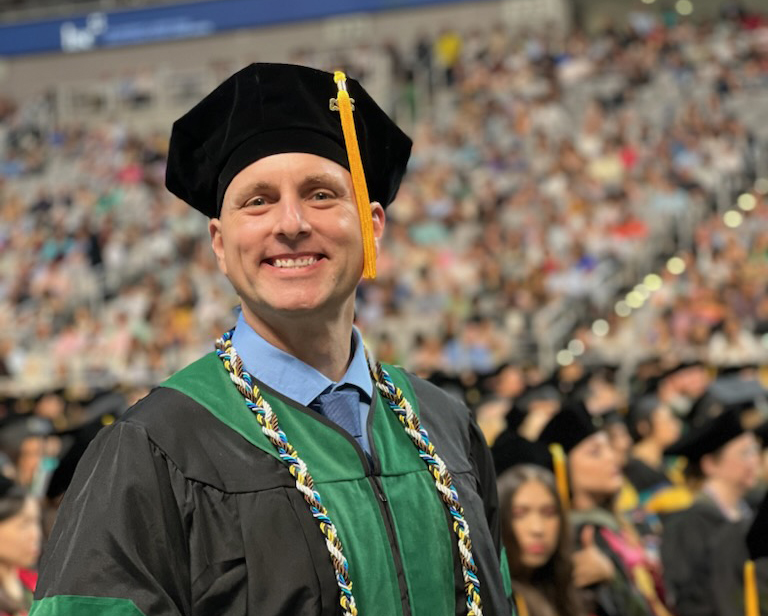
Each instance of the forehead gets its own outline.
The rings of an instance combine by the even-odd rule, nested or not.
[[[234,190],[255,183],[275,185],[292,182],[298,184],[304,182],[309,178],[326,176],[330,179],[351,183],[351,177],[347,169],[335,162],[323,157],[314,154],[294,152],[271,155],[261,158],[247,166],[237,173],[230,183],[225,193],[225,198]]]
[[[514,494],[512,498],[513,505],[532,502],[549,504],[554,503],[555,499],[550,489],[544,484],[538,480],[532,479],[523,483]]]

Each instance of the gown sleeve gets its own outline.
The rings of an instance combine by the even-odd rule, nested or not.
[[[190,613],[189,553],[184,521],[189,518],[184,506],[186,490],[184,476],[149,438],[144,427],[129,421],[123,421],[101,431],[82,459],[63,502],[42,559],[41,572],[30,616],[182,616]]]
[[[482,433],[474,420],[470,420],[470,459],[478,484],[478,492],[482,499],[489,528],[497,554],[501,553],[500,516],[496,482],[496,474],[493,459]]]

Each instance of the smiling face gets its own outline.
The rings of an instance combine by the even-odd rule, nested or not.
[[[227,276],[242,300],[245,319],[259,332],[259,324],[272,324],[274,320],[301,314],[322,319],[344,315],[352,321],[355,289],[362,275],[363,253],[361,230],[349,172],[337,163],[312,154],[287,152],[262,158],[240,171],[228,186],[224,196],[220,218],[210,220],[209,230],[220,270]],[[375,201],[371,206],[375,239],[380,239],[384,226],[384,210]]]

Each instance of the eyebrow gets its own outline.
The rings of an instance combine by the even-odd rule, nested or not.
[[[346,191],[345,183],[339,178],[334,175],[326,173],[310,175],[304,178],[301,183],[302,187],[308,186],[327,185],[333,187],[334,189]]]
[[[265,181],[260,181],[253,184],[249,184],[245,186],[232,195],[232,203],[236,204],[241,203],[246,199],[251,197],[255,194],[276,189],[275,185]]]

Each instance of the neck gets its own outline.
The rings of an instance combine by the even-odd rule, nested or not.
[[[243,304],[243,314],[246,321],[253,329],[269,343],[314,368],[333,381],[338,381],[344,376],[351,358],[351,341],[354,311],[354,297],[350,302],[340,310],[325,319],[312,314],[302,318],[292,315],[271,314],[268,319],[258,316]]]
[[[18,576],[16,567],[5,563],[0,562],[0,585],[10,597],[16,600],[20,599],[23,594],[23,588]]]
[[[584,511],[597,508],[599,505],[597,499],[591,494],[587,492],[574,492],[572,496],[572,509],[579,511]]]
[[[713,496],[717,504],[723,509],[727,517],[732,518],[740,517],[741,513],[739,506],[744,495],[743,490],[717,479],[709,479],[704,483],[704,488],[709,494]]]
[[[658,468],[662,465],[663,459],[663,449],[658,446],[655,442],[650,439],[644,439],[636,444],[632,450],[634,457],[644,462],[654,468]]]

